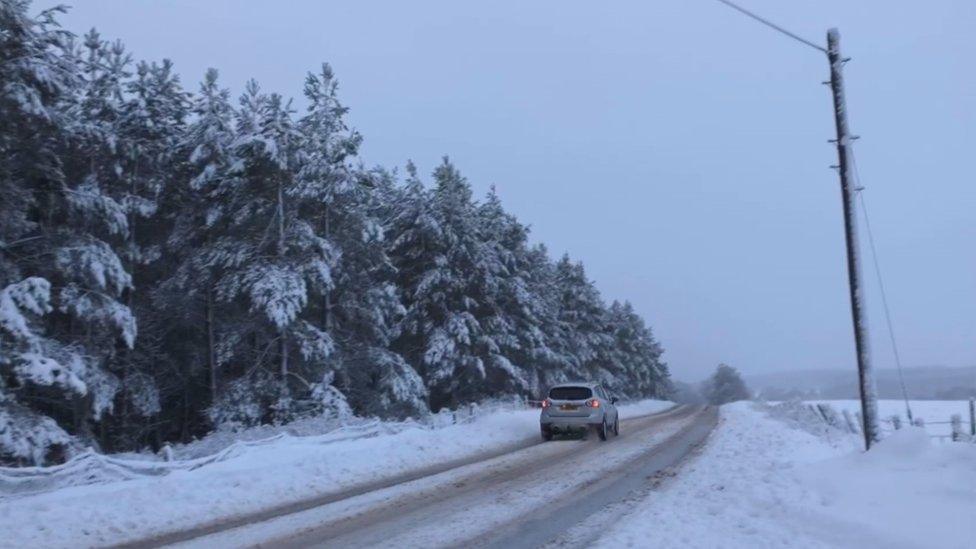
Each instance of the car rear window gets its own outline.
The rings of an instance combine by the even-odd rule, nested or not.
[[[549,398],[556,400],[584,400],[589,398],[593,395],[591,389],[587,387],[555,387],[550,390]]]

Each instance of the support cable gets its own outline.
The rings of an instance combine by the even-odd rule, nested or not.
[[[913,423],[913,416],[909,401],[901,363],[893,328],[882,275],[872,232],[862,191],[863,190],[852,146],[850,152],[856,180],[856,191],[862,210],[871,250],[874,267],[880,290],[889,336],[898,373],[899,380],[909,422]],[[829,55],[828,49],[802,37],[728,0],[716,0],[721,3],[803,44]]]
[[[855,154],[851,146],[851,156],[856,182],[856,189],[865,223],[874,267],[880,292],[890,341],[898,373],[900,385],[906,409],[907,416],[910,424],[914,424],[913,416],[910,405],[901,362],[892,323],[886,292],[872,230],[864,197],[862,185]]]
[[[775,24],[768,20],[746,9],[739,6],[728,0],[716,0],[767,26],[793,39],[827,54],[827,49],[808,40],[803,38],[788,30]]]

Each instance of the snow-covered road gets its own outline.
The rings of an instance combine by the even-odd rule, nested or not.
[[[369,547],[373,546],[434,547],[470,545],[503,547],[541,545],[598,511],[626,497],[636,484],[679,461],[704,440],[718,419],[715,409],[683,406],[659,414],[623,420],[620,435],[603,444],[594,435],[585,440],[561,440],[529,446],[496,457],[320,505],[313,508],[186,540],[184,536],[155,540],[190,547],[215,547],[272,545],[276,547]]]

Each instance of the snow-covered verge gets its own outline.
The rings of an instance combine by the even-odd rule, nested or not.
[[[675,477],[650,493],[596,543],[601,547],[721,547],[725,548],[802,547],[970,548],[976,541],[976,444],[931,442],[924,430],[909,427],[893,433],[868,453],[861,452],[858,437],[805,424],[795,411],[738,403],[721,408],[721,422],[699,455],[682,468]]]
[[[171,467],[163,475],[132,478],[126,481],[67,487],[49,492],[0,498],[0,546],[78,547],[115,544],[205,524],[230,516],[258,511],[391,478],[439,464],[469,458],[538,438],[538,410],[521,409],[478,414],[466,423],[437,426],[417,424],[393,432],[377,433],[371,436],[336,439],[335,433],[303,437],[279,435],[268,441],[233,444],[234,452],[195,468],[177,466],[210,458],[205,457],[164,463],[143,461],[146,465]],[[671,407],[672,403],[661,401],[645,401],[621,406],[621,418],[648,414]]]
[[[32,494],[76,486],[130,480],[150,476],[162,476],[177,471],[188,471],[239,456],[253,447],[278,443],[283,439],[300,436],[305,444],[331,444],[336,442],[394,434],[405,430],[420,428],[436,429],[460,423],[467,423],[478,417],[504,410],[522,409],[526,406],[522,400],[514,398],[493,400],[466,406],[458,410],[443,410],[436,414],[428,414],[418,419],[409,418],[403,421],[386,421],[352,416],[336,417],[332,414],[300,419],[283,425],[260,425],[237,430],[217,430],[200,439],[186,444],[168,445],[156,454],[146,452],[140,453],[102,454],[90,449],[82,451],[63,464],[43,467],[0,467],[0,498],[20,494]]]

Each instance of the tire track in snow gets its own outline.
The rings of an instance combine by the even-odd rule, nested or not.
[[[714,424],[714,410],[684,406],[651,416],[622,421],[621,436],[603,444],[593,436],[583,441],[558,441],[529,447],[427,477],[419,478],[264,522],[188,541],[184,546],[270,546],[281,547],[456,546],[460,544],[533,546],[544,542],[561,528],[558,519],[563,500],[570,503],[571,517],[587,516],[626,494],[626,490],[652,467],[671,464],[688,452],[688,437],[704,437]],[[563,499],[575,496],[582,498],[575,502]]]

